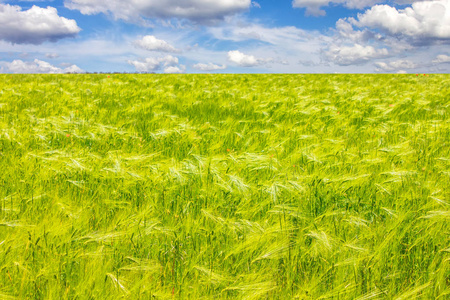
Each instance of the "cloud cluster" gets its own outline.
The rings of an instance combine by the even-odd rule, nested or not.
[[[140,72],[152,72],[157,71],[162,69],[166,73],[182,73],[185,69],[184,65],[177,66],[179,62],[178,58],[170,55],[163,57],[153,57],[147,58],[140,60],[128,60],[129,64],[135,67],[136,70]]]
[[[76,65],[71,65],[63,69],[52,65],[50,63],[40,60],[36,59],[33,61],[27,62],[20,60],[15,60],[11,62],[0,62],[1,70],[2,72],[19,73],[49,73],[53,74],[68,73],[83,73],[84,71]]]
[[[326,31],[308,30],[297,26],[282,26],[263,24],[247,15],[229,17],[253,7],[257,8],[258,4],[248,0],[80,0],[65,0],[66,6],[88,14],[106,13],[116,19],[137,23],[154,18],[164,19],[161,23],[157,22],[152,34],[143,36],[124,35],[121,41],[86,39],[68,41],[58,44],[58,48],[47,42],[74,36],[80,31],[75,21],[61,17],[53,7],[23,9],[18,6],[0,4],[0,52],[17,54],[17,61],[0,63],[4,70],[32,70],[29,72],[66,72],[65,66],[58,64],[57,67],[42,61],[29,61],[23,53],[49,61],[53,59],[59,61],[58,55],[92,61],[91,68],[118,68],[135,69],[142,72],[161,72],[178,73],[186,71],[185,62],[190,64],[188,71],[214,72],[226,69],[225,61],[236,70],[257,67],[275,72],[363,72],[367,71],[390,72],[429,68],[441,71],[450,68],[447,46],[450,42],[450,0],[292,0],[292,6],[305,8],[309,14],[320,15],[326,6],[340,6],[362,10],[356,16],[339,19],[334,28]],[[175,22],[179,27],[173,27],[173,18],[182,19],[213,26],[200,26],[187,22]],[[220,20],[225,22],[213,23]]]
[[[34,6],[24,12],[20,6],[14,6],[6,4],[0,4],[0,39],[16,44],[41,44],[47,41],[54,42],[64,38],[76,36],[81,30],[77,25],[76,21],[59,16],[56,8],[52,7],[42,8]]]
[[[212,22],[224,19],[224,17],[241,12],[250,8],[251,4],[251,0],[107,0],[66,0],[64,5],[70,9],[78,10],[83,14],[89,15],[101,13],[110,14],[116,19],[121,19],[127,21],[134,21],[138,18],[161,18],[168,19],[172,18],[187,19],[196,22],[204,23],[205,22]]]
[[[413,55],[425,51],[423,46],[438,45],[445,45],[450,43],[450,0],[406,1],[398,0],[394,2],[405,4],[412,3],[412,5],[402,9],[387,5],[375,5],[363,12],[358,14],[356,18],[345,18],[337,21],[333,43],[322,52],[325,59],[338,65],[345,66],[362,64],[382,58],[393,57],[406,54]],[[410,61],[401,59],[391,62],[375,62],[377,72],[391,72],[399,70],[403,71],[418,67]]]
[[[165,41],[163,40],[158,39],[154,36],[150,35],[146,35],[148,36],[145,36],[141,39],[134,42],[135,45],[140,48],[143,49],[150,51],[170,52],[174,53],[175,52],[180,52],[180,51]]]
[[[245,48],[236,48],[237,52],[230,51],[228,55],[228,60],[234,64],[251,67],[258,66],[263,66],[266,68],[270,68],[272,72],[325,72],[324,64],[320,64],[318,55],[323,47],[333,41],[333,37],[322,34],[317,31],[311,31],[302,29],[295,26],[272,26],[255,22],[245,22],[240,19],[229,22],[220,26],[207,28],[207,32],[217,40],[226,41],[231,44],[238,43],[241,45],[246,44]],[[300,64],[306,68],[299,68],[298,64],[299,58],[311,60],[315,63]],[[246,51],[252,51],[251,55]]]
[[[293,0],[291,5],[295,8],[306,8],[305,14],[308,16],[325,16],[326,12],[320,8],[326,7],[332,5],[342,5],[350,9],[358,9],[360,10],[378,4],[382,3],[387,1],[379,0]],[[396,0],[391,2],[398,4],[410,4],[415,2],[424,1],[428,0]]]
[[[351,19],[352,24],[359,27],[366,27],[380,30],[387,34],[402,37],[408,37],[416,40],[433,39],[450,39],[450,0],[438,0],[434,1],[414,2],[411,7],[400,9],[386,5],[376,5],[362,14],[358,14],[358,20]]]

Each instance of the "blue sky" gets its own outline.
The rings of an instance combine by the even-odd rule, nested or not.
[[[0,73],[118,72],[195,73],[428,73],[450,73],[450,0],[278,0],[93,0],[15,1],[0,0]]]

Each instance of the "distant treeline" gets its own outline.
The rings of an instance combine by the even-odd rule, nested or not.
[[[80,73],[76,72],[65,72],[65,74],[157,74],[154,72],[84,72]]]

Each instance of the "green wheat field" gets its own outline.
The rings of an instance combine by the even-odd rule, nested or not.
[[[0,299],[394,299],[450,299],[450,75],[223,75],[87,74],[81,75],[0,75]]]

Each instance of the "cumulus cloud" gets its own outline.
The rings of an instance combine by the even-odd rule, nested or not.
[[[164,69],[164,73],[183,73],[185,70],[185,66],[183,65],[179,65],[181,66],[169,66]]]
[[[357,20],[350,19],[353,25],[360,27],[366,27],[383,31],[387,34],[402,37],[408,37],[414,39],[419,39],[422,41],[425,39],[450,39],[450,0],[438,0],[434,1],[413,2],[412,6],[404,9],[397,9],[388,5],[377,5],[358,15]]]
[[[376,71],[379,72],[390,72],[395,71],[400,72],[398,71],[403,71],[406,69],[413,69],[417,67],[417,65],[413,62],[409,60],[395,60],[397,61],[387,62],[379,62],[375,63],[376,68],[377,67]]]
[[[77,66],[75,65],[71,65],[63,69],[63,72],[66,73],[84,73],[84,70],[83,70]]]
[[[336,27],[335,32],[337,33],[334,37],[335,43],[343,43],[366,44],[378,44],[378,48],[384,47],[388,48],[391,54],[398,54],[403,53],[406,51],[412,50],[418,45],[414,45],[409,41],[405,39],[390,35],[384,35],[372,30],[365,28],[361,30],[355,29],[351,23],[349,23],[353,20],[345,19],[341,19],[336,22]]]
[[[180,51],[165,41],[163,40],[158,39],[154,36],[150,35],[146,35],[148,36],[145,36],[141,39],[134,42],[135,45],[140,48],[150,51],[171,52],[180,52]]]
[[[101,13],[109,14],[113,15],[115,19],[122,19],[128,21],[133,21],[137,18],[141,17],[148,18],[171,18],[188,19],[197,22],[208,22],[221,20],[226,16],[232,15],[241,12],[250,8],[251,4],[251,0],[107,0],[65,0],[65,6],[69,8],[78,10],[83,14],[89,15]]]
[[[408,1],[397,0],[392,2],[412,5],[402,9],[387,5],[376,5],[362,13],[358,14],[357,18],[344,18],[337,21],[335,31],[333,45],[323,52],[326,58],[340,65],[361,64],[370,60],[386,57],[392,57],[406,53],[419,53],[424,46],[435,45],[445,45],[450,43],[450,0]],[[401,62],[405,63],[405,60],[398,60],[395,64],[385,62],[377,64],[377,71],[390,72],[397,70],[410,70],[411,65],[400,66],[396,65]],[[348,53],[351,47],[355,53]],[[344,44],[347,48],[339,46]]]
[[[230,61],[235,63],[242,67],[253,67],[263,65],[271,61],[272,61],[272,59],[268,59],[256,58],[255,56],[251,55],[247,55],[237,50],[233,51],[229,51],[228,54],[228,58]]]
[[[341,39],[346,39],[351,41],[357,43],[365,42],[371,39],[380,39],[382,38],[380,34],[373,33],[372,31],[366,29],[364,30],[355,30],[351,24],[345,19],[339,19],[336,23],[336,30],[339,35]]]
[[[69,66],[63,69],[52,65],[50,63],[40,60],[36,59],[31,62],[27,62],[20,60],[15,60],[11,62],[0,62],[2,72],[21,73],[49,73],[53,74],[64,73],[80,73],[84,72],[82,69],[75,65]]]
[[[136,68],[137,71],[142,72],[146,72],[155,71],[159,70],[163,68],[167,69],[169,67],[175,67],[178,63],[179,61],[177,57],[174,57],[170,55],[163,57],[150,58],[146,58],[142,60],[129,60],[128,63]]]
[[[14,6],[6,4],[0,4],[0,39],[16,44],[41,44],[47,41],[54,42],[64,38],[76,36],[81,30],[77,25],[76,21],[59,16],[56,8],[52,7],[42,8],[34,6],[27,10],[22,11],[21,6]]]
[[[436,64],[445,63],[450,63],[450,56],[446,55],[438,55],[432,62]]]
[[[365,46],[358,44],[351,46],[340,46],[332,45],[325,53],[325,57],[329,60],[338,65],[345,66],[357,64],[363,64],[367,62],[372,59],[384,57],[388,56],[390,54],[386,48],[377,49],[372,46]]]
[[[202,63],[198,63],[193,66],[193,67],[198,70],[203,71],[210,71],[221,70],[226,69],[226,65],[218,65],[211,63],[206,64]]]

